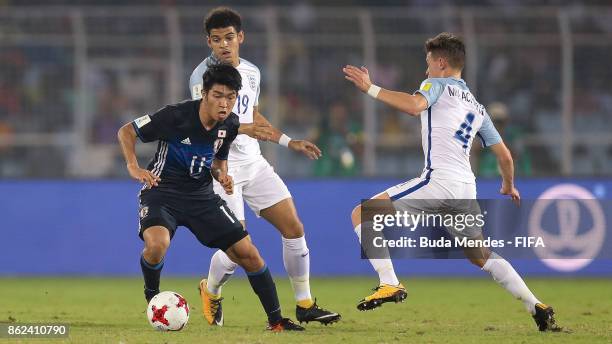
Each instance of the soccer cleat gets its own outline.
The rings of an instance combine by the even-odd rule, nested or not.
[[[325,325],[337,322],[341,319],[341,315],[337,313],[326,310],[318,306],[315,299],[314,304],[309,308],[304,308],[297,305],[296,308],[296,318],[300,323],[304,322],[308,323],[311,321],[317,321]]]
[[[394,303],[402,302],[406,299],[407,293],[403,285],[401,283],[397,286],[390,285],[386,284],[382,284],[372,290],[376,291],[372,295],[367,296],[359,302],[357,306],[358,310],[363,311],[370,310],[378,307],[387,302],[396,302]]]
[[[267,330],[278,333],[278,332],[289,331],[305,331],[304,327],[294,323],[291,319],[287,318],[282,318],[280,321],[274,324],[269,324],[266,329]]]
[[[202,302],[202,312],[204,317],[209,324],[213,326],[223,326],[224,319],[223,316],[222,306],[221,302],[223,298],[219,297],[216,298],[208,292],[207,287],[207,280],[203,279],[200,283],[198,288]]]
[[[155,290],[147,289],[145,285],[144,292],[144,293],[147,304],[150,303],[151,299],[156,295],[160,293],[159,289]]]
[[[533,317],[538,327],[539,331],[544,331],[559,332],[563,329],[557,325],[554,316],[554,312],[553,308],[544,304],[539,303],[535,305],[535,310],[536,312]]]

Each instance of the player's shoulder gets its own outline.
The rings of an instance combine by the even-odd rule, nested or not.
[[[427,91],[432,88],[438,87],[443,89],[448,85],[455,86],[463,90],[469,91],[466,82],[462,79],[450,77],[444,77],[440,78],[428,78],[424,80],[421,84],[420,89]]]
[[[208,68],[209,64],[209,58],[202,60],[193,70],[191,75],[191,79],[196,78],[201,78]]]
[[[171,112],[177,119],[184,119],[188,117],[184,115],[192,113],[198,109],[200,100],[195,100],[187,99],[180,102],[166,105],[164,108]]]
[[[238,128],[240,125],[239,116],[233,112],[231,112],[229,116],[224,120],[224,124],[231,128],[238,129]]]
[[[260,75],[260,69],[254,64],[246,59],[240,58],[239,70],[241,70],[249,72],[253,72],[257,74],[258,75]]]

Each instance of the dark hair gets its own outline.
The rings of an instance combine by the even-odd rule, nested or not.
[[[430,52],[437,57],[441,57],[446,58],[450,66],[457,69],[463,69],[465,62],[465,45],[461,39],[451,33],[443,32],[432,38],[428,39],[425,43],[425,51]]]
[[[216,84],[224,85],[237,92],[241,89],[242,85],[242,79],[240,74],[237,69],[232,66],[228,64],[217,64],[208,67],[206,71],[203,75],[203,89],[206,93]]]
[[[214,29],[230,27],[234,27],[237,33],[241,31],[241,16],[235,11],[229,8],[225,7],[217,7],[209,12],[204,21],[204,27],[207,35],[210,35],[210,31]]]

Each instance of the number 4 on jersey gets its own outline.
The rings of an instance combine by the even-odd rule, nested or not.
[[[470,137],[471,139],[472,124],[475,118],[475,115],[471,113],[468,113],[465,118],[463,123],[460,126],[459,131],[458,129],[453,137],[463,143],[463,148],[467,150]]]

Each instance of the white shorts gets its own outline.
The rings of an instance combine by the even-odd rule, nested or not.
[[[386,190],[396,210],[417,214],[423,212],[430,214],[480,214],[480,208],[476,200],[476,184],[449,180],[440,180],[418,177],[392,187]],[[482,227],[474,226],[475,227],[463,228],[460,230],[451,227],[446,229],[451,235],[472,238],[481,234]]]
[[[292,197],[286,185],[274,170],[274,168],[261,155],[260,159],[248,164],[234,167],[228,166],[228,174],[233,177],[234,185],[233,195],[227,195],[220,184],[215,180],[213,180],[213,187],[215,192],[224,200],[237,218],[242,221],[245,220],[244,205],[244,200],[255,214],[259,217],[260,211],[276,204],[283,200]]]

